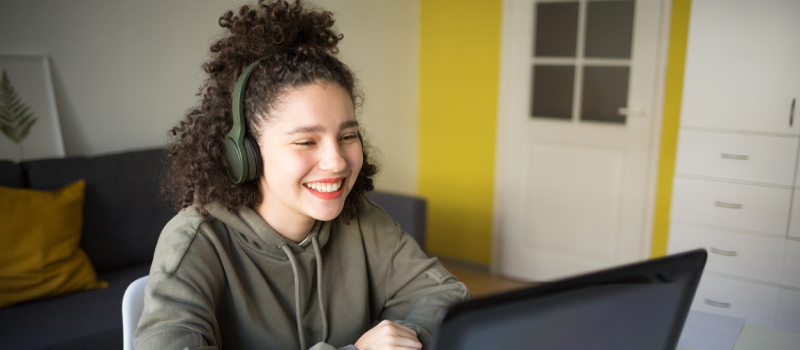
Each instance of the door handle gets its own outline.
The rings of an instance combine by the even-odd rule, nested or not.
[[[619,115],[624,116],[642,116],[645,114],[645,110],[643,108],[639,107],[620,107],[617,111]]]

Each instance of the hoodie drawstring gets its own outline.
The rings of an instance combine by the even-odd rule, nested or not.
[[[328,327],[326,313],[323,299],[322,276],[322,264],[321,255],[318,242],[316,233],[311,233],[311,239],[314,252],[317,263],[317,287],[318,297],[321,313],[323,325],[323,338],[322,342],[326,342],[328,335]]]
[[[302,324],[302,316],[300,300],[299,285],[299,278],[297,268],[297,264],[294,256],[288,246],[285,242],[280,242],[279,247],[285,252],[290,262],[294,275],[295,292],[296,314],[296,318],[297,326],[299,334],[299,338],[301,350],[306,350],[305,344],[304,335]]]
[[[302,320],[302,313],[300,300],[299,279],[297,263],[291,250],[285,242],[281,242],[279,246],[287,256],[291,264],[294,276],[295,302],[296,306],[295,308],[297,325],[301,350],[306,350]],[[323,300],[321,284],[322,280],[322,261],[316,234],[312,232],[311,236],[312,244],[317,264],[317,288],[323,324],[323,343],[327,340],[328,327],[326,314]]]

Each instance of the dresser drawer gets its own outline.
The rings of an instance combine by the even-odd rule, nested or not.
[[[745,318],[747,323],[774,328],[778,296],[780,288],[756,283],[747,282],[704,274],[692,303],[692,309],[707,312],[736,317]]]
[[[798,143],[798,138],[789,137],[753,135],[687,130],[681,130],[677,148],[676,173],[707,176],[723,178],[793,186],[794,174]]]
[[[800,291],[785,289],[780,287],[775,328],[795,333],[800,333]]]
[[[786,235],[789,218],[791,197],[792,190],[781,188],[682,178],[676,177],[674,181],[671,214],[672,219],[683,220],[762,232],[780,235]]]
[[[680,252],[697,248],[705,248],[708,252],[708,260],[705,267],[705,271],[712,271],[780,284],[784,261],[784,247],[786,240],[782,238],[777,238],[705,228],[681,224],[671,223],[668,248],[670,253]]]
[[[800,241],[792,240],[787,240],[786,242],[784,266],[783,271],[783,276],[781,284],[792,287],[800,288]]]

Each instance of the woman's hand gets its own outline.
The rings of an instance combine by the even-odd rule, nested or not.
[[[398,324],[388,320],[384,320],[360,337],[358,341],[354,344],[359,350],[395,350],[421,349],[422,345],[417,338],[416,332],[408,327]]]

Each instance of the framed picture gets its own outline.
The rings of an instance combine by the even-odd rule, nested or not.
[[[17,161],[41,158],[63,157],[65,153],[47,56],[0,55],[0,160],[8,160]]]

